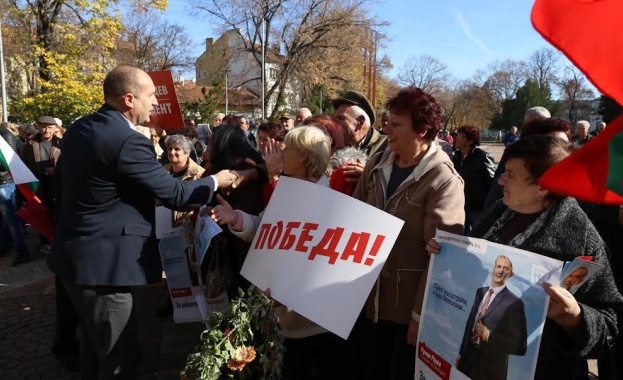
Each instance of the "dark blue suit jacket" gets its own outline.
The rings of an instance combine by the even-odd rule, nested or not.
[[[51,252],[48,258],[48,267],[60,278],[68,282],[80,285],[100,285],[123,286],[140,285],[161,281],[161,266],[154,233],[155,213],[155,198],[159,199],[175,207],[206,202],[211,198],[215,185],[214,180],[209,177],[195,181],[181,182],[167,173],[157,161],[153,146],[147,138],[131,128],[122,114],[105,104],[95,113],[78,120],[67,130],[61,142],[61,159],[58,167],[60,191],[56,201],[59,202],[56,229]]]
[[[458,369],[473,379],[484,379],[488,380],[507,379],[508,355],[525,355],[527,348],[527,331],[524,302],[515,295],[506,287],[494,298],[480,322],[490,330],[488,341],[482,342],[476,347],[471,341],[472,333],[479,307],[489,287],[484,287],[477,290],[473,305],[466,324],[462,342],[459,353],[461,357]]]

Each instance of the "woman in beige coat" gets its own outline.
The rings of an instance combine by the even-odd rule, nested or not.
[[[464,220],[464,204],[463,181],[454,169],[452,162],[435,140],[445,118],[441,105],[434,97],[418,88],[406,87],[387,103],[386,107],[390,112],[388,125],[383,129],[388,138],[388,149],[372,157],[368,162],[352,196],[406,221],[370,294],[350,339],[358,348],[358,367],[362,370],[359,379],[414,379],[415,349],[419,324],[419,315],[425,286],[428,257],[425,248],[427,241],[434,236],[437,228],[455,233],[462,233]]]

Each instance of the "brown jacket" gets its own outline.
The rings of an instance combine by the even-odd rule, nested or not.
[[[190,181],[200,179],[204,172],[204,169],[192,160],[193,159],[188,158],[189,162],[188,167],[184,176],[179,179],[182,181]],[[184,221],[192,215],[194,211],[193,208],[186,207],[184,210],[178,210],[173,212],[173,226],[178,227],[183,225]],[[172,164],[170,163],[165,165],[164,164],[164,169],[172,174]]]
[[[385,151],[377,165],[377,157],[370,158],[354,192],[353,197],[387,212],[405,221],[404,225],[364,306],[368,318],[375,320],[381,319],[401,324],[409,324],[412,318],[419,320],[426,279],[426,273],[429,257],[425,250],[426,242],[434,237],[436,228],[454,233],[462,233],[465,220],[463,182],[446,153],[437,145],[433,143],[424,157],[411,174],[398,188],[390,199],[386,200],[385,193],[396,156],[392,151]]]
[[[31,171],[37,179],[41,180],[44,178],[44,174],[42,173],[38,164],[41,160],[40,153],[40,149],[39,145],[41,141],[41,136],[38,132],[33,138],[24,145],[24,153],[22,159],[25,164]],[[50,159],[54,159],[56,165],[56,159],[59,153],[57,152],[59,148],[60,139],[55,136],[51,139],[52,145],[50,153]]]

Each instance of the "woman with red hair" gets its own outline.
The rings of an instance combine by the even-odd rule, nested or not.
[[[465,220],[465,234],[467,235],[483,213],[485,200],[493,182],[496,166],[494,159],[491,155],[478,147],[481,142],[481,136],[480,131],[477,127],[469,125],[465,125],[458,128],[455,143],[456,150],[452,159],[455,168],[464,180],[465,208],[466,219]]]
[[[359,352],[359,362],[355,364],[361,371],[357,379],[384,379],[388,380],[413,379],[416,353],[415,349],[429,257],[425,250],[426,242],[434,236],[437,229],[459,234],[463,231],[464,215],[464,200],[462,180],[454,168],[448,156],[435,141],[445,118],[441,105],[433,96],[416,87],[408,87],[399,91],[397,95],[388,101],[386,108],[389,112],[389,119],[384,131],[387,135],[388,145],[386,150],[375,155],[368,161],[353,193],[353,197],[387,212],[404,221],[403,227],[364,306],[363,311],[349,339]]]

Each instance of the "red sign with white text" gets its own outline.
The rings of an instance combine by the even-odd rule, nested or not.
[[[159,104],[153,110],[149,122],[144,125],[148,127],[154,127],[157,125],[165,129],[180,129],[184,128],[184,123],[174,86],[172,74],[170,70],[164,71],[153,71],[148,73],[154,83],[156,89],[155,94]]]
[[[445,360],[439,355],[437,354],[423,343],[419,343],[417,355],[420,360],[425,364],[438,376],[443,380],[449,380],[451,368],[451,364]]]

